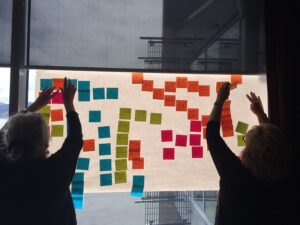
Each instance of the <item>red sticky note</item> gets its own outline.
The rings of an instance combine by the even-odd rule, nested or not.
[[[193,132],[201,132],[202,124],[202,122],[201,121],[193,120],[190,122],[190,131]]]
[[[83,140],[83,149],[84,153],[86,151],[94,151],[95,149],[95,140],[93,139],[86,139],[88,140]]]
[[[187,145],[187,135],[176,135],[176,140],[175,145],[177,146],[186,147]]]
[[[192,147],[192,158],[203,158],[203,147],[201,146],[197,147]]]
[[[230,108],[223,108],[221,114],[222,116],[231,115],[231,113]]]
[[[131,160],[135,159],[136,158],[140,158],[140,150],[134,149],[136,150],[129,150],[129,152],[128,159]]]
[[[61,90],[59,89],[64,87],[64,79],[60,78],[54,78],[53,81],[53,86],[55,89],[56,90]]]
[[[231,84],[242,84],[242,75],[238,74],[232,74],[231,77]]]
[[[223,105],[223,109],[230,109],[231,104],[231,100],[226,100]]]
[[[171,130],[162,130],[161,133],[161,141],[164,142],[172,142],[173,140],[173,131]]]
[[[203,127],[203,133],[202,131],[203,137],[203,139],[206,139],[206,127]]]
[[[208,120],[209,120],[209,116],[207,115],[203,115],[202,118],[202,126],[207,126]]]
[[[143,82],[143,73],[139,72],[133,72],[132,75],[132,84],[142,84]]]
[[[153,88],[153,99],[159,99],[163,100],[164,98],[164,89],[158,88]]]
[[[191,120],[198,120],[199,118],[199,109],[195,108],[189,108],[187,109],[188,113],[188,119]]]
[[[231,130],[222,130],[223,136],[224,137],[230,137],[234,136],[234,134],[233,129]]]
[[[177,88],[187,88],[187,77],[177,77],[176,80],[176,84]]]
[[[187,111],[187,100],[176,100],[176,111]]]
[[[221,117],[221,121],[227,120],[231,120],[231,114],[227,114],[229,115],[222,115]]]
[[[210,86],[208,85],[199,85],[199,96],[210,96]]]
[[[142,87],[142,91],[153,91],[153,81],[151,80],[143,80]]]
[[[166,160],[174,160],[175,156],[175,149],[173,148],[163,148],[163,159]]]
[[[176,92],[176,82],[174,81],[165,81],[165,91],[168,92]]]
[[[141,148],[141,141],[139,140],[129,140],[129,150],[140,150]]]
[[[190,134],[190,146],[197,146],[201,145],[201,135],[199,134]]]
[[[52,104],[63,104],[63,99],[62,92],[58,92],[55,96],[52,97]]]
[[[224,83],[227,83],[224,81],[220,82],[217,82],[216,85],[216,91],[218,94],[219,89],[221,88]]]
[[[199,82],[197,81],[188,81],[188,92],[199,92]]]
[[[176,97],[172,95],[165,95],[164,98],[164,106],[175,106],[176,104]]]
[[[132,169],[144,169],[144,158],[133,158],[132,163]]]
[[[63,121],[63,110],[61,109],[57,109],[55,110],[51,110],[51,120],[52,122],[59,121]]]

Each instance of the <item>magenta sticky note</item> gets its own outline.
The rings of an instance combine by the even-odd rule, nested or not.
[[[202,122],[200,121],[195,120],[191,120],[190,125],[190,131],[193,132],[201,132],[202,124]]]
[[[173,131],[171,130],[162,130],[161,133],[161,141],[164,142],[172,142],[173,140]]]
[[[52,97],[52,104],[63,104],[63,99],[62,92],[58,92],[55,96]]]
[[[173,148],[163,148],[163,159],[166,160],[174,160],[175,156],[175,149]]]
[[[192,158],[203,158],[203,147],[201,146],[197,147],[192,147]]]
[[[177,146],[186,147],[187,145],[187,135],[176,135],[176,140],[175,145]]]
[[[190,137],[190,141],[189,139],[190,146],[200,146],[201,144],[201,135],[199,134],[191,134],[189,135]]]

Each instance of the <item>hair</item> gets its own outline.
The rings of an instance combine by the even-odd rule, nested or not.
[[[49,142],[49,135],[48,128],[41,114],[35,113],[27,112],[29,113],[19,113],[13,116],[9,120],[8,125],[5,136],[6,143],[8,146],[8,155],[7,155],[10,160],[17,161],[22,159],[41,158],[45,157]]]
[[[291,151],[288,145],[282,132],[276,126],[266,123],[259,126],[254,126],[246,135],[246,141],[245,139],[246,146],[241,156],[241,160],[244,166],[250,170],[254,175],[254,176],[263,181],[277,181],[286,179],[289,175],[290,171],[291,155]]]

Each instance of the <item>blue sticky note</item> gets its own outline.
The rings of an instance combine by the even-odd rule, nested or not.
[[[112,174],[100,174],[100,186],[107,186],[112,185]]]
[[[93,99],[105,99],[105,92],[104,88],[93,88]]]
[[[105,143],[103,144],[99,144],[99,154],[100,156],[105,155],[111,155],[111,144],[109,143]]]
[[[107,99],[118,99],[118,88],[107,88]]]
[[[80,184],[82,185],[72,183],[71,192],[75,194],[83,194],[84,190],[84,183]]]
[[[102,127],[98,127],[98,137],[101,138],[109,138],[110,136],[110,127],[108,126],[104,126]]]
[[[81,91],[90,91],[90,81],[78,81],[78,89],[79,93]]]
[[[136,197],[142,197],[144,188],[144,176],[133,176],[133,181],[131,193],[131,196]]]
[[[52,79],[41,79],[40,82],[40,90],[42,90],[46,88],[51,88],[53,85]]]
[[[100,171],[110,171],[112,170],[111,159],[100,159],[99,164],[100,162]]]
[[[70,81],[77,90],[77,79],[70,79]]]
[[[74,182],[81,182],[79,181],[83,182],[84,180],[84,173],[82,172],[76,172],[73,176],[72,180],[72,184]]]
[[[76,209],[82,209],[83,207],[83,195],[75,194],[70,195],[72,196],[74,207]]]
[[[82,91],[78,91],[78,101],[90,101],[90,91],[88,90],[80,90]]]
[[[88,158],[79,158],[77,162],[77,166],[76,169],[83,170],[88,170],[89,168],[90,159]]]
[[[101,111],[89,111],[89,122],[101,122]]]

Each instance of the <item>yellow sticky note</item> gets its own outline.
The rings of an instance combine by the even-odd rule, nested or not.
[[[126,183],[127,181],[126,171],[122,171],[120,172],[116,172],[114,173],[115,177],[115,184]]]
[[[127,170],[127,159],[116,159],[115,162],[115,170],[118,171],[122,171]]]
[[[51,136],[54,137],[63,137],[64,125],[52,125],[51,128]]]

